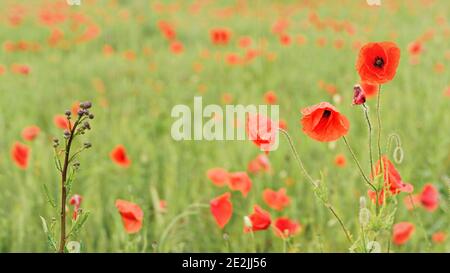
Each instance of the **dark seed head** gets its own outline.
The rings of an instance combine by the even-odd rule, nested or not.
[[[90,114],[89,115],[89,119],[94,119],[94,115],[92,113]]]
[[[374,66],[378,67],[379,68],[383,68],[384,64],[384,60],[380,57],[376,57],[374,62]]]
[[[64,133],[63,132],[65,138],[69,138],[71,134],[68,130],[65,130]]]
[[[329,110],[324,110],[323,115],[322,113],[322,118],[327,118],[331,116],[331,111]]]
[[[88,101],[86,102],[84,102],[80,103],[80,108],[84,109],[88,109],[92,107],[92,103]]]
[[[67,110],[66,109],[65,114],[67,117],[71,116],[71,111],[70,110]]]
[[[81,109],[77,111],[79,112],[77,113],[79,116],[83,116],[85,113],[85,111]]]
[[[84,148],[86,148],[87,149],[92,147],[92,144],[88,142],[84,143]]]

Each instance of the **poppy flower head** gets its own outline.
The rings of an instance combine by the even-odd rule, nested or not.
[[[227,170],[226,170],[222,168],[213,168],[209,170],[208,170],[206,176],[207,174],[208,179],[215,185],[220,187],[225,186],[228,182],[229,175]]]
[[[224,227],[229,221],[231,219],[233,208],[230,198],[231,194],[228,192],[215,198],[210,201],[210,210],[216,222],[221,229],[225,228]]]
[[[246,172],[237,172],[233,173],[229,173],[229,186],[231,190],[236,191],[240,191],[244,197],[246,197],[252,186],[252,182],[250,178],[247,174]]]
[[[303,127],[303,132],[312,138],[318,141],[323,142],[327,142],[334,141],[343,136],[347,134],[350,125],[348,119],[337,110],[334,106],[327,102],[321,102],[321,103],[308,107],[302,110],[302,116],[301,123]]]
[[[399,173],[391,161],[384,155],[382,158],[383,172],[380,171],[380,161],[378,160],[374,167],[375,170],[374,174],[371,174],[372,177],[375,177],[383,173],[384,184],[384,188],[386,188],[394,195],[398,194],[399,192],[403,192],[410,193],[413,191],[413,187],[411,184],[403,182],[403,181]]]
[[[28,163],[30,154],[30,148],[26,145],[23,144],[19,142],[15,142],[12,147],[11,152],[11,156],[15,164],[21,169],[25,169],[28,167]]]
[[[77,193],[70,198],[69,203],[70,205],[74,206],[73,216],[73,220],[76,220],[78,216],[79,211],[81,203],[83,198],[79,195]]]
[[[212,30],[211,30],[210,34],[211,40],[215,45],[227,45],[231,37],[231,31],[225,28],[217,28]]]
[[[279,211],[282,210],[290,204],[290,198],[287,196],[285,188],[282,188],[277,191],[275,191],[271,189],[265,189],[263,192],[263,199],[267,205],[271,208]]]
[[[435,232],[432,236],[432,241],[437,244],[440,244],[445,242],[447,237],[447,235],[446,233],[442,231],[437,231],[439,232]]]
[[[290,220],[289,218],[285,217],[280,217],[275,221],[274,226],[275,235],[281,238],[287,238],[295,235],[301,231],[301,225],[296,221]]]
[[[66,116],[62,115],[55,115],[53,120],[56,127],[60,129],[69,130],[70,128],[69,121],[68,121]]]
[[[142,228],[143,218],[143,212],[141,208],[137,204],[127,201],[118,199],[120,200],[116,200],[115,204],[121,216],[124,227],[127,233],[136,233]]]
[[[113,162],[122,167],[129,167],[131,163],[131,161],[128,157],[124,146],[122,145],[117,145],[112,151],[110,155],[111,158]]]
[[[342,154],[337,154],[335,158],[335,162],[336,166],[340,167],[341,168],[345,167],[346,165],[346,157]]]
[[[27,141],[31,141],[35,139],[39,134],[40,133],[40,129],[39,127],[35,125],[31,125],[31,126],[26,127],[23,129],[21,134],[23,139]]]
[[[402,222],[395,224],[393,227],[393,235],[392,239],[395,244],[398,245],[402,245],[406,243],[410,238],[414,232],[415,231],[415,227],[412,223],[406,222]]]
[[[173,41],[170,45],[170,49],[173,54],[181,54],[183,52],[184,48],[183,44],[181,42],[177,41]]]
[[[423,50],[423,46],[421,42],[419,41],[412,41],[408,46],[408,50],[409,54],[414,56],[415,55],[420,55],[420,52],[421,54]]]
[[[435,211],[438,208],[439,204],[439,194],[437,189],[431,184],[426,184],[423,189],[420,195],[420,201],[422,205],[427,211],[431,212]]]
[[[249,139],[263,151],[268,152],[277,148],[278,143],[277,141],[278,127],[277,123],[266,117],[262,115],[249,113],[247,117],[246,124],[246,131]]]
[[[390,81],[394,78],[400,59],[400,50],[394,42],[382,42],[376,43],[368,43],[361,48],[359,54],[358,59],[356,64],[356,68],[361,78],[361,80],[372,84],[382,84]]]
[[[267,104],[275,104],[277,101],[277,97],[275,92],[273,91],[269,91],[264,94],[264,99]]]
[[[270,227],[271,221],[271,217],[269,213],[257,205],[254,205],[254,210],[253,214],[249,215],[248,218],[249,219],[251,223],[251,227],[249,226],[245,226],[244,228],[244,232],[247,233],[251,231],[255,231],[264,230]]]

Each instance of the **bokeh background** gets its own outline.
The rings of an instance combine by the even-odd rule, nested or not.
[[[406,245],[391,248],[395,252],[450,251],[450,242],[426,244],[422,232],[430,238],[437,231],[449,232],[448,183],[450,168],[449,21],[450,2],[443,0],[383,0],[380,7],[369,6],[365,0],[315,1],[224,0],[148,1],[81,0],[81,6],[70,6],[64,1],[40,1],[1,0],[0,5],[0,34],[2,46],[0,62],[0,252],[49,251],[39,215],[50,221],[56,215],[48,205],[42,189],[44,183],[56,199],[60,180],[53,161],[52,138],[63,133],[54,123],[55,115],[62,114],[77,101],[92,100],[95,116],[91,131],[84,137],[94,147],[80,156],[81,169],[72,191],[83,196],[82,208],[92,212],[80,236],[84,250],[89,252],[156,251],[179,251],[238,252],[253,251],[253,243],[259,251],[283,252],[283,242],[269,230],[255,233],[255,238],[243,233],[243,216],[251,213],[254,204],[259,204],[274,216],[286,215],[302,223],[302,232],[293,239],[288,251],[305,252],[335,251],[347,253],[349,246],[336,221],[316,200],[310,186],[296,167],[285,139],[281,139],[279,149],[269,154],[271,172],[252,174],[253,187],[246,199],[233,191],[234,216],[223,231],[218,228],[205,204],[227,190],[213,186],[204,173],[210,168],[222,167],[232,171],[246,171],[248,163],[262,152],[249,141],[174,141],[170,136],[172,107],[177,104],[193,105],[193,96],[203,96],[203,104],[265,104],[264,94],[271,89],[276,95],[280,113],[310,173],[315,177],[323,176],[328,186],[330,199],[352,232],[358,234],[359,197],[366,195],[367,189],[341,140],[333,144],[314,142],[300,131],[300,109],[322,101],[332,102],[350,120],[351,128],[348,138],[364,167],[368,171],[367,130],[361,108],[351,105],[352,87],[359,81],[355,63],[360,46],[369,41],[395,41],[401,49],[401,60],[395,79],[382,87],[383,148],[390,132],[400,135],[405,159],[396,166],[405,181],[411,182],[419,193],[425,183],[432,183],[440,192],[439,208],[431,213],[418,207],[415,215],[404,206],[402,194],[398,198],[397,221],[408,221],[416,224],[416,231]],[[138,234],[127,236],[114,203],[118,198],[132,201],[140,205],[144,212],[144,226]],[[262,200],[262,189],[286,187],[292,204],[282,212],[271,211]],[[18,169],[11,158],[10,150],[16,140],[32,148],[27,170]],[[131,164],[127,169],[117,166],[110,158],[110,152],[119,143],[126,148]],[[227,44],[218,46],[211,41],[210,31],[216,28],[226,28],[232,33]],[[34,141],[23,141],[21,131],[28,125],[38,125],[42,131]],[[407,48],[418,40],[424,49],[415,56]],[[336,166],[335,157],[342,154],[348,163],[343,167]],[[167,23],[175,32],[175,38],[163,31]],[[368,99],[368,107],[375,110],[375,99]],[[165,200],[166,208],[160,209],[160,200]],[[423,229],[419,228],[418,215],[423,223]]]

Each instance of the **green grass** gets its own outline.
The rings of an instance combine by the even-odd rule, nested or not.
[[[341,139],[337,141],[335,149],[310,139],[300,131],[300,109],[322,101],[332,102],[349,118],[351,126],[348,138],[364,167],[368,171],[367,131],[362,110],[351,104],[353,86],[359,79],[354,67],[358,51],[351,48],[353,41],[395,41],[403,51],[395,79],[383,86],[382,105],[383,130],[381,143],[386,147],[388,134],[397,133],[401,138],[405,158],[397,167],[405,181],[412,183],[418,193],[426,182],[433,183],[440,190],[440,207],[433,214],[418,208],[416,215],[406,210],[401,193],[396,221],[410,221],[416,225],[416,231],[409,242],[402,247],[392,246],[396,252],[450,251],[450,242],[428,248],[419,224],[419,215],[428,237],[439,229],[449,233],[448,192],[445,177],[450,175],[450,99],[442,94],[449,84],[448,49],[449,40],[448,1],[441,0],[425,6],[421,1],[384,1],[381,8],[368,8],[364,1],[306,1],[309,5],[296,1],[247,1],[247,5],[228,18],[216,16],[214,10],[235,6],[238,1],[217,1],[205,6],[197,15],[189,14],[189,1],[160,1],[180,7],[176,12],[157,13],[150,1],[83,1],[81,7],[65,7],[65,14],[82,13],[101,27],[101,35],[92,41],[76,45],[72,42],[84,29],[73,30],[69,21],[57,25],[65,34],[66,46],[51,47],[46,43],[52,29],[39,23],[37,17],[41,1],[6,1],[0,3],[0,23],[2,42],[24,40],[40,43],[39,52],[1,52],[0,63],[8,69],[0,78],[0,252],[36,252],[49,251],[39,215],[49,220],[56,215],[46,203],[41,187],[46,183],[55,199],[58,195],[59,180],[53,162],[52,137],[63,133],[53,125],[53,116],[62,113],[76,101],[92,100],[94,107],[93,130],[85,137],[94,147],[80,157],[81,170],[72,189],[84,197],[82,208],[92,213],[80,237],[87,252],[158,251],[252,252],[255,244],[258,251],[283,252],[283,242],[269,230],[255,233],[255,238],[243,233],[243,216],[250,213],[254,204],[259,204],[276,216],[286,215],[301,222],[304,228],[302,233],[293,238],[291,251],[306,252],[330,251],[347,252],[350,246],[332,215],[317,201],[307,180],[303,178],[292,158],[286,139],[281,138],[279,149],[269,154],[274,174],[252,175],[253,187],[246,200],[237,192],[233,192],[234,215],[224,230],[229,236],[229,244],[223,238],[223,231],[217,227],[207,207],[194,208],[195,213],[179,218],[191,204],[205,204],[227,190],[212,185],[204,174],[211,167],[224,167],[231,171],[245,171],[249,161],[261,152],[249,141],[173,141],[170,135],[172,107],[177,104],[192,105],[194,96],[202,95],[204,104],[222,104],[221,96],[230,92],[236,104],[264,104],[263,93],[275,89],[279,101],[281,117],[287,121],[289,130],[308,170],[316,179],[323,173],[331,201],[355,237],[358,233],[359,196],[366,196],[367,189]],[[275,62],[261,56],[246,66],[231,66],[214,60],[213,55],[244,51],[237,47],[238,37],[245,35],[268,41],[264,51],[276,53]],[[18,169],[10,159],[10,148],[24,127],[31,124],[37,125],[43,130],[36,140],[28,144],[32,150],[30,165],[26,171]],[[136,235],[126,235],[114,202],[118,198],[133,201],[141,206],[145,215],[143,229]],[[293,37],[301,33],[307,40],[305,45],[282,46],[271,32],[271,25],[288,10],[293,10],[288,31]],[[285,186],[293,203],[281,213],[270,210],[262,200],[262,190],[268,187],[277,189]],[[316,12],[320,18],[351,22],[357,32],[353,36],[330,29],[319,30],[307,23],[310,11]],[[173,22],[185,48],[183,54],[174,56],[157,28],[160,19]],[[435,37],[425,43],[419,66],[409,64],[407,45],[432,28]],[[213,46],[209,40],[209,29],[223,25],[233,31],[232,44],[222,47]],[[121,169],[110,160],[109,154],[117,143],[125,146],[132,161],[131,168]],[[21,2],[27,13],[21,26],[12,26],[7,22],[8,7]],[[328,93],[317,86],[320,80],[335,85],[343,100],[337,105]],[[13,74],[9,68],[12,63],[27,63],[33,71],[27,76]],[[168,205],[168,213],[155,213],[153,189]],[[347,167],[338,169],[334,164],[334,158],[339,152],[347,156]],[[101,53],[104,44],[109,44],[117,51],[108,58]],[[125,60],[121,53],[129,49],[137,53],[134,61]],[[340,37],[346,44],[341,51],[333,47],[332,42]],[[375,99],[368,101],[372,120],[375,125]],[[317,47],[315,40],[320,37],[328,38],[326,47]],[[435,63],[443,63],[446,67],[441,74],[434,71]],[[444,26],[436,23],[438,15],[446,19]],[[199,62],[203,68],[198,74],[192,67]],[[201,57],[202,50],[209,50],[210,58]],[[130,13],[128,20],[120,17],[124,10]],[[98,81],[103,82],[104,90],[94,87]],[[295,183],[287,186],[286,179],[291,178]],[[395,2],[396,9],[390,7],[390,2]],[[164,232],[167,238],[161,243]]]

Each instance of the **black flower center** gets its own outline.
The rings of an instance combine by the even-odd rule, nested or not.
[[[323,115],[322,113],[322,118],[326,118],[325,119],[330,117],[331,115],[331,111],[329,110],[324,110]]]
[[[384,58],[378,57],[376,57],[374,62],[374,66],[375,66],[379,68],[383,68],[383,67],[385,63],[383,59]]]

